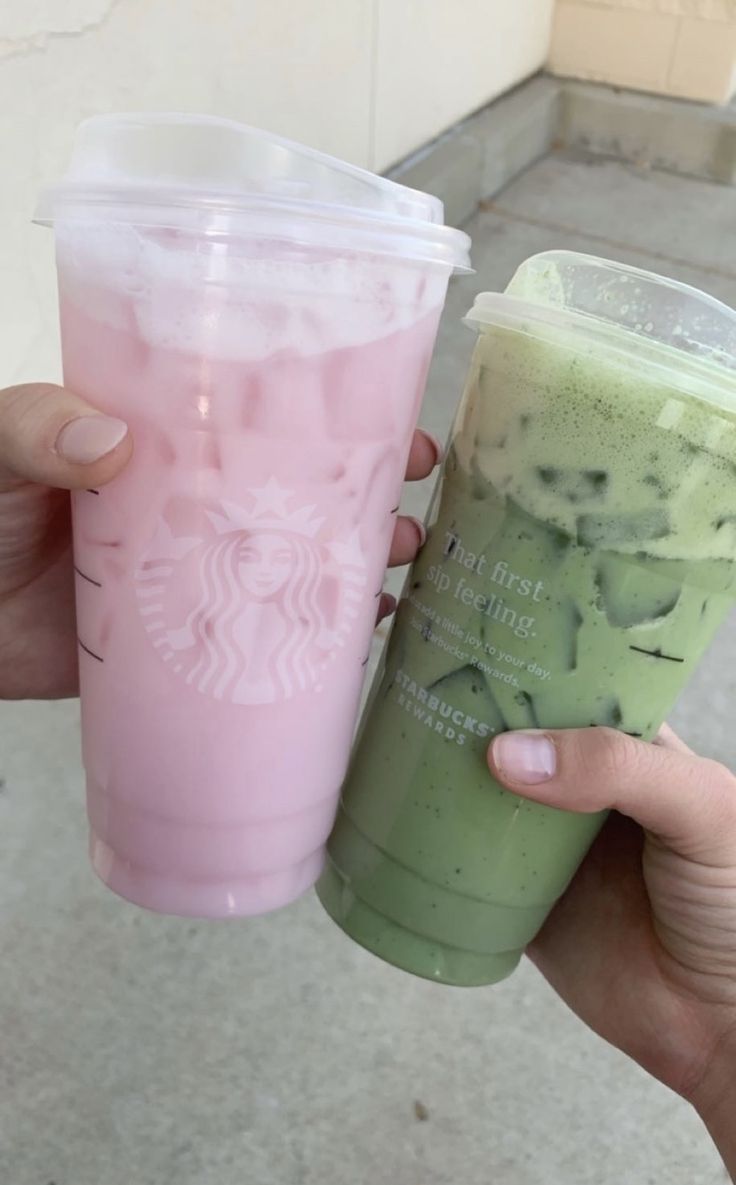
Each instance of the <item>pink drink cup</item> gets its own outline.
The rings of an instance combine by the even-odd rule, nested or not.
[[[102,410],[128,421],[135,452],[125,472],[107,487],[74,495],[74,533],[84,756],[93,866],[106,885],[133,902],[166,913],[216,917],[262,913],[288,903],[315,883],[344,777],[404,474],[452,262],[368,249],[357,230],[331,243],[294,233],[299,218],[278,212],[281,221],[229,216],[218,223],[122,216],[78,203],[54,210],[65,383]]]

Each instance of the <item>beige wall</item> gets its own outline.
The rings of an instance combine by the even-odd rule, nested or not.
[[[361,164],[382,169],[541,66],[546,56],[554,0],[0,0],[0,157],[5,165],[0,198],[0,384],[59,373],[50,234],[28,225],[37,189],[62,169],[76,123],[90,114],[113,110],[169,109],[197,110],[240,119],[307,142]]]
[[[726,103],[736,91],[736,0],[556,0],[549,67],[557,74],[610,83],[636,89],[716,103]]]

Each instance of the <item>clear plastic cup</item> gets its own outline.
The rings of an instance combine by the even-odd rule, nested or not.
[[[550,252],[524,263],[504,294],[481,294],[468,319],[479,335],[431,519],[427,545],[412,570],[355,752],[319,892],[325,907],[350,936],[391,963],[428,978],[460,985],[492,983],[510,974],[576,870],[605,817],[556,810],[518,798],[491,780],[485,756],[491,737],[505,730],[603,725],[652,739],[733,602],[736,567],[736,313],[705,294],[661,277],[568,252]]]
[[[442,203],[311,150],[228,121],[184,115],[129,115],[93,119],[80,126],[69,173],[41,199],[37,220],[53,222],[56,238],[65,383],[96,406],[129,422],[136,450],[128,468],[110,486],[75,494],[73,507],[83,735],[93,865],[103,881],[124,897],[158,911],[197,916],[245,915],[271,910],[299,896],[319,874],[347,760],[405,468],[449,275],[468,268],[468,237],[442,225]]]

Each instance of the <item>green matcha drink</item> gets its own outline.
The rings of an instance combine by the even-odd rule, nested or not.
[[[571,878],[603,821],[603,815],[577,815],[523,801],[491,781],[485,757],[490,737],[505,729],[607,725],[648,740],[659,727],[733,601],[736,567],[736,314],[705,295],[647,274],[567,253],[551,253],[526,262],[505,295],[480,296],[469,319],[481,331],[434,506],[426,548],[412,570],[360,734],[319,892],[327,911],[355,940],[397,966],[429,978],[462,986],[494,982],[509,974]]]

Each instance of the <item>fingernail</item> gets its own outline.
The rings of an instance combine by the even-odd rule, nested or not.
[[[555,775],[557,763],[556,749],[552,741],[544,733],[520,732],[502,734],[494,740],[492,748],[493,760],[500,774],[510,782],[531,785],[545,782]]]
[[[434,434],[427,431],[426,435],[435,452],[435,459],[433,467],[441,463],[444,457],[445,450],[444,447],[440,441]]]
[[[379,602],[379,607],[376,620],[377,625],[387,617],[392,615],[395,611],[397,607],[397,602],[395,597],[390,594],[383,593]]]
[[[418,545],[420,548],[424,546],[427,536],[426,528],[422,522],[416,518],[408,515],[408,520],[417,532],[418,540]]]
[[[118,419],[101,415],[81,416],[69,422],[62,428],[56,443],[56,451],[65,460],[73,464],[90,464],[99,460],[108,454],[123,441],[128,431],[127,424]]]

